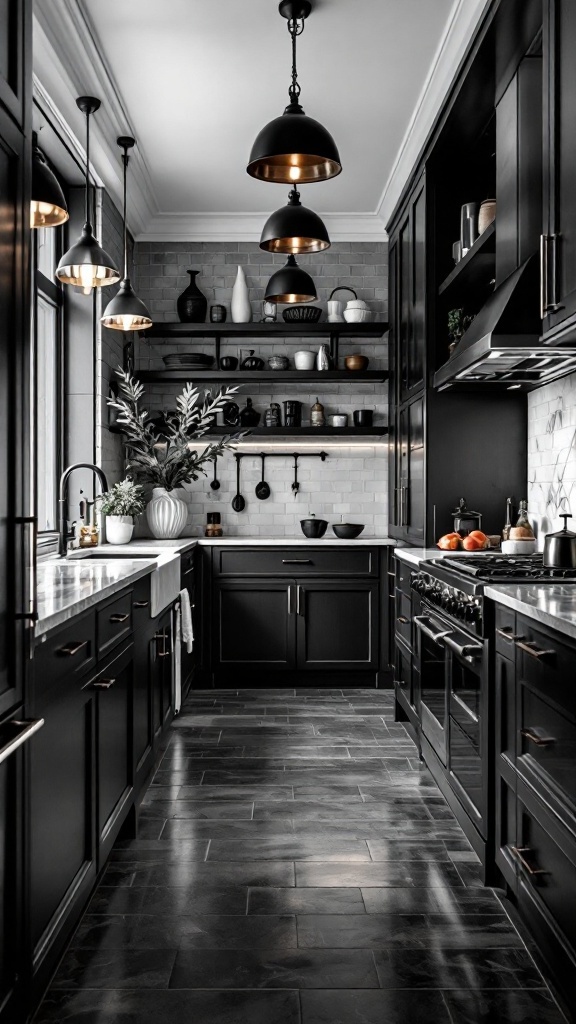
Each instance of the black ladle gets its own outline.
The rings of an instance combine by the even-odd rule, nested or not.
[[[240,492],[240,476],[241,456],[236,453],[237,471],[237,492],[232,502],[232,507],[234,511],[238,513],[242,512],[245,508],[246,503],[244,498]]]
[[[256,497],[261,500],[269,498],[271,491],[269,484],[265,480],[265,454],[261,454],[262,464],[262,479],[257,485],[255,491]]]
[[[291,486],[295,498],[296,498],[299,490],[300,486],[298,479],[298,455],[296,452],[294,455],[294,480]]]
[[[213,462],[214,471],[213,472],[213,479],[210,484],[210,486],[213,491],[217,491],[221,486],[220,482],[217,478],[217,458],[215,458]]]

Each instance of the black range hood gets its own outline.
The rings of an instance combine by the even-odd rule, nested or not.
[[[576,352],[542,345],[539,340],[541,325],[539,310],[539,264],[536,256],[531,256],[495,289],[464,335],[447,363],[438,370],[434,377],[434,387],[439,390],[478,384],[496,386],[499,390],[512,389],[530,390],[571,372],[576,369]]]

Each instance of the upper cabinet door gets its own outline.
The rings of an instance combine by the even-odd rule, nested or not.
[[[27,0],[0,0],[0,102],[21,128],[25,126],[28,98],[27,93],[28,83],[31,79],[31,3]]]
[[[574,185],[576,162],[576,121],[574,114],[576,103],[576,5],[573,0],[546,0],[544,26],[544,70],[545,92],[544,115],[544,231],[541,247],[541,293],[544,337],[550,344],[567,343],[576,345],[576,190]]]
[[[415,188],[398,231],[396,267],[390,278],[390,304],[392,304],[392,291],[395,290],[396,312],[396,365],[399,369],[399,400],[404,400],[424,387],[426,359],[426,219],[425,182],[423,176]]]

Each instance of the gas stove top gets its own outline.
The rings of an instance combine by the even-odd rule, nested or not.
[[[576,582],[576,569],[559,569],[544,567],[541,554],[525,555],[508,555],[487,553],[482,555],[461,555],[449,556],[441,560],[432,560],[432,564],[437,565],[441,561],[443,566],[481,581],[514,583],[529,582],[555,582],[559,580]]]

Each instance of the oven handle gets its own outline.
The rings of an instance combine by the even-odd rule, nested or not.
[[[468,644],[460,645],[449,635],[444,637],[445,644],[455,653],[460,657],[470,660],[475,660],[481,657],[484,647],[479,644]]]
[[[442,630],[436,633],[431,630],[426,623],[430,621],[428,616],[423,616],[414,616],[413,620],[419,630],[435,643],[441,645],[441,640],[449,636],[450,630]]]

